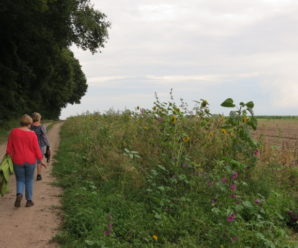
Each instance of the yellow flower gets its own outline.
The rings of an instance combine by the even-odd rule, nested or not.
[[[183,140],[185,143],[189,142],[190,141],[190,137],[186,136],[188,137],[184,137]]]
[[[212,138],[214,136],[214,132],[210,132],[209,134]]]
[[[158,240],[158,236],[157,235],[153,235],[152,237],[156,242]]]
[[[221,128],[222,133],[227,134],[228,134],[228,131],[227,130],[223,128],[222,130]]]
[[[242,119],[242,121],[246,123],[248,121],[248,117],[247,116],[243,116]]]
[[[177,121],[177,117],[178,116],[174,115],[172,117],[172,122],[175,124]]]
[[[209,104],[207,100],[202,100],[201,105],[201,107],[205,107]]]

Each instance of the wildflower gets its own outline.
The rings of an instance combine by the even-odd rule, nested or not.
[[[156,242],[158,240],[158,236],[156,235],[152,235],[152,237]]]
[[[214,132],[210,132],[209,134],[212,138],[214,136]]]
[[[229,222],[230,222],[234,221],[236,217],[236,214],[234,213],[232,214],[225,219]]]
[[[255,201],[256,204],[260,204],[261,202],[262,201],[258,199],[256,200]]]
[[[227,181],[227,179],[228,178],[225,177],[221,178],[221,182],[224,183],[228,182]]]
[[[235,236],[231,238],[232,242],[238,241],[238,237]]]
[[[201,104],[201,108],[203,108],[207,106],[209,104],[207,100],[202,100]]]
[[[234,180],[237,179],[238,175],[237,171],[236,173],[235,171],[232,175],[232,179]]]
[[[246,123],[248,121],[248,117],[247,116],[243,116],[242,119],[242,121]]]
[[[188,137],[184,137],[183,139],[183,143],[184,142],[186,143],[190,141],[190,137],[186,136]]]
[[[229,196],[233,199],[237,198],[237,195],[236,194],[232,194]]]
[[[109,231],[105,231],[104,234],[104,236],[108,236],[112,233]]]
[[[257,149],[256,150],[254,153],[255,156],[259,156],[260,155],[260,151],[261,150]]]
[[[230,187],[230,188],[232,191],[236,191],[237,187],[236,184],[232,184]]]
[[[221,128],[222,133],[226,134],[224,135],[228,134],[228,131],[227,130],[223,128],[222,130]]]
[[[178,116],[174,115],[172,117],[172,123],[174,123],[174,125],[177,121],[177,117]]]

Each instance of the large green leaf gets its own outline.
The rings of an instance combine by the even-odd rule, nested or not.
[[[254,108],[254,102],[252,101],[250,101],[246,103],[246,106],[251,109]]]
[[[229,98],[225,100],[221,105],[223,107],[235,107],[235,105],[232,98]]]

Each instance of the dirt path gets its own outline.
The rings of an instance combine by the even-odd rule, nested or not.
[[[22,248],[26,247],[31,248],[52,248],[57,247],[57,245],[49,242],[55,234],[60,223],[57,213],[57,208],[54,208],[60,205],[60,201],[59,197],[62,192],[61,189],[51,185],[54,180],[51,174],[52,167],[50,162],[47,169],[43,171],[43,181],[34,182],[33,200],[35,204],[33,207],[28,208],[24,207],[26,201],[23,199],[21,207],[16,209],[14,206],[15,196],[15,179],[12,175],[10,182],[10,193],[2,197],[0,195],[0,248]],[[49,130],[48,135],[52,150],[52,154],[55,154],[59,145],[59,132],[60,128],[63,123],[57,123]],[[5,152],[6,146],[5,144],[0,146],[0,153],[1,159]]]

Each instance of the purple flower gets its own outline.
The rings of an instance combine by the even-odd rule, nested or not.
[[[229,196],[233,199],[237,198],[237,195],[236,194],[232,194]]]
[[[232,242],[238,241],[238,237],[235,236],[231,238]]]
[[[232,214],[225,219],[229,222],[230,222],[234,221],[236,217],[236,214],[234,213]]]
[[[230,187],[230,188],[232,191],[236,191],[237,187],[236,184],[232,184]]]
[[[221,182],[224,183],[228,182],[227,181],[227,179],[228,178],[225,177],[221,178]]]
[[[231,178],[234,180],[237,179],[238,175],[238,174],[239,173],[235,172],[233,173]]]
[[[112,233],[109,231],[105,231],[104,234],[106,236],[108,236]]]
[[[261,202],[262,201],[258,199],[256,200],[255,201],[256,204],[260,204]]]
[[[256,150],[254,153],[255,156],[259,156],[260,155],[260,151],[261,150],[257,149]]]

